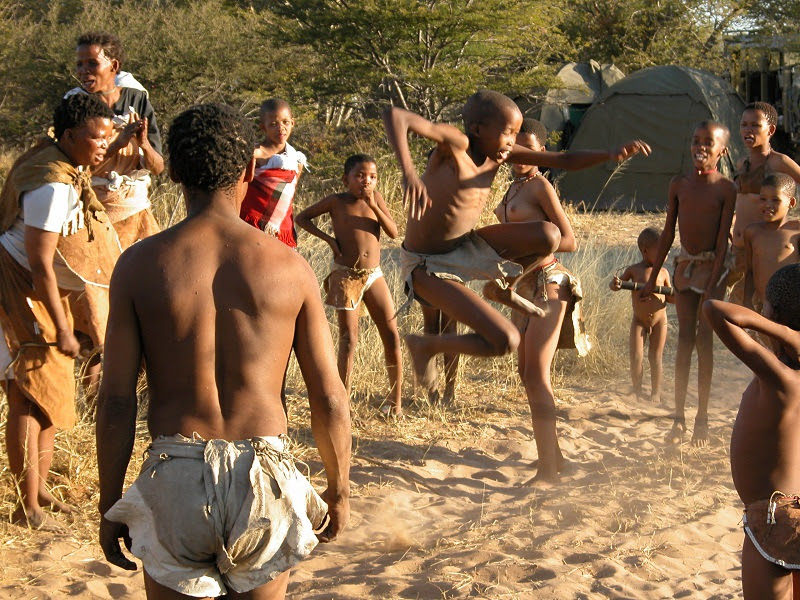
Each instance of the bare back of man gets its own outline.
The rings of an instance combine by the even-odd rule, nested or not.
[[[323,502],[297,470],[281,436],[288,430],[280,393],[289,353],[293,348],[308,390],[312,429],[329,483],[324,496],[331,522],[317,537],[322,541],[333,540],[349,519],[350,406],[335,367],[332,342],[314,274],[299,254],[238,218],[241,203],[255,167],[244,121],[231,109],[217,104],[190,108],[175,120],[170,132],[171,177],[183,184],[188,216],[183,222],[132,247],[119,261],[112,280],[106,359],[97,418],[98,467],[100,474],[100,541],[108,561],[130,570],[136,567],[120,551],[119,540],[131,526],[135,554],[143,560],[148,598],[179,598],[184,594],[246,598],[283,598],[288,582],[288,569],[312,550],[317,541],[312,528],[320,525]],[[143,356],[146,366],[149,392],[148,427],[153,440],[147,456],[185,459],[175,467],[160,466],[159,479],[143,473],[122,498],[123,483],[135,436],[137,374]],[[244,544],[241,536],[266,518],[275,525],[264,530],[256,528]],[[209,164],[200,153],[215,155],[213,168],[202,170]]]

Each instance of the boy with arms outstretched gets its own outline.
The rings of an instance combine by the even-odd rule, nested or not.
[[[619,277],[615,276],[609,285],[612,291],[623,289],[622,282],[632,282],[634,286],[631,294],[632,316],[630,331],[630,369],[633,392],[638,398],[643,398],[642,386],[643,372],[642,362],[645,342],[649,336],[648,358],[650,367],[651,381],[650,401],[661,402],[662,358],[667,335],[668,325],[666,307],[667,302],[674,302],[674,297],[666,294],[654,294],[643,297],[640,290],[649,279],[652,273],[661,231],[655,228],[650,227],[643,230],[638,237],[637,242],[642,258],[640,262],[628,266]],[[663,266],[656,276],[656,286],[671,288],[669,272]]]
[[[748,308],[754,308],[754,292],[758,307],[763,302],[766,285],[773,273],[784,265],[797,263],[800,258],[798,247],[800,240],[800,221],[788,219],[788,212],[796,203],[795,195],[796,183],[791,177],[783,173],[774,173],[766,177],[761,188],[759,203],[762,221],[750,224],[744,232],[746,256],[746,267],[743,304]]]
[[[394,107],[385,111],[384,120],[388,137],[401,166],[405,188],[404,198],[410,205],[401,265],[404,279],[410,294],[440,309],[451,318],[468,326],[475,333],[433,336],[406,335],[418,382],[427,390],[435,389],[437,377],[433,359],[439,353],[496,356],[515,350],[521,338],[515,326],[462,283],[473,279],[494,280],[499,287],[498,299],[518,310],[532,314],[540,310],[515,294],[505,280],[522,274],[523,269],[513,259],[530,256],[544,256],[556,250],[560,239],[559,228],[548,222],[502,223],[474,230],[487,200],[492,182],[501,164],[506,161],[569,169],[585,168],[612,159],[620,160],[640,152],[649,153],[649,147],[641,141],[630,142],[613,151],[539,152],[515,145],[515,139],[522,122],[522,114],[512,100],[496,92],[480,91],[470,97],[463,108],[464,134],[452,125],[432,123],[416,114]],[[437,143],[421,177],[417,175],[409,150],[407,136],[409,130]]]
[[[673,426],[665,439],[669,444],[681,443],[686,429],[685,406],[693,347],[698,349],[698,407],[692,438],[693,446],[706,446],[708,439],[708,418],[707,413],[713,370],[713,335],[709,324],[700,311],[702,299],[723,298],[728,268],[726,264],[728,239],[736,198],[735,184],[717,171],[717,163],[726,152],[729,133],[724,125],[710,120],[699,123],[692,136],[691,151],[694,167],[690,173],[674,177],[670,185],[665,228],[661,234],[650,277],[641,293],[642,298],[652,294],[664,262],[675,236],[676,223],[680,228],[680,254],[676,257],[674,274],[675,302],[679,328],[675,373],[675,414]]]
[[[193,106],[173,120],[168,137],[170,178],[181,184],[188,211],[184,221],[129,248],[118,261],[111,284],[111,304],[103,374],[97,413],[97,447],[100,490],[100,543],[108,561],[129,571],[137,567],[120,551],[120,537],[143,562],[147,598],[219,597],[280,599],[285,595],[290,567],[310,553],[318,542],[334,539],[349,519],[350,416],[348,398],[335,370],[331,337],[314,274],[300,255],[242,222],[237,215],[254,168],[251,127],[236,111],[221,104]],[[312,430],[329,485],[321,498],[295,467],[287,440],[287,420],[281,400],[282,374],[293,350],[308,390]],[[149,395],[147,422],[152,441],[138,479],[121,495],[136,433],[138,369],[145,358]]]
[[[296,220],[298,226],[329,244],[333,252],[333,270],[325,280],[326,304],[336,309],[339,329],[338,371],[346,389],[350,390],[351,375],[358,335],[358,319],[362,299],[376,325],[383,343],[390,384],[391,405],[386,414],[401,416],[402,355],[395,311],[391,294],[380,267],[380,235],[382,230],[392,239],[397,238],[397,228],[380,193],[375,189],[377,182],[377,170],[374,158],[365,154],[356,154],[345,160],[343,181],[347,187],[347,192],[330,195],[299,213]],[[313,223],[313,219],[328,213],[331,220],[334,236],[330,236]]]
[[[783,267],[774,273],[766,286],[763,316],[743,307],[715,300],[704,302],[704,313],[722,342],[754,373],[754,378],[743,394],[731,438],[730,458],[734,485],[745,507],[744,524],[745,534],[742,552],[742,587],[745,600],[791,599],[800,566],[800,545],[797,540],[800,529],[800,456],[800,285],[800,264]],[[774,341],[775,352],[769,350],[750,337],[745,329],[753,330]]]
[[[743,141],[748,150],[748,156],[741,159],[737,164],[737,173],[735,180],[737,187],[737,196],[732,234],[732,249],[735,259],[735,264],[728,281],[729,285],[733,285],[730,298],[732,302],[743,303],[743,279],[746,268],[746,256],[744,234],[748,226],[762,220],[759,198],[762,184],[765,177],[773,173],[784,173],[793,178],[796,182],[800,182],[800,166],[788,156],[771,149],[770,140],[777,128],[778,116],[776,109],[770,104],[763,102],[754,102],[746,106],[740,121],[740,133]]]

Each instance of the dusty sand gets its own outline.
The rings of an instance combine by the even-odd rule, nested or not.
[[[353,490],[351,526],[335,544],[322,545],[293,571],[289,597],[315,599],[412,598],[735,598],[740,597],[741,506],[730,481],[728,458],[729,437],[740,395],[750,376],[723,348],[717,347],[714,393],[710,412],[711,446],[705,449],[667,448],[661,440],[669,426],[669,407],[637,402],[616,391],[627,385],[622,381],[559,391],[559,435],[570,464],[561,485],[545,491],[520,487],[532,475],[531,463],[536,456],[528,413],[522,398],[500,398],[495,409],[483,399],[466,397],[461,402],[485,406],[471,424],[476,434],[472,441],[447,426],[431,424],[434,434],[400,441],[384,436],[361,435],[352,472]],[[125,572],[104,562],[97,546],[84,535],[50,536],[4,525],[0,553],[0,598],[145,598],[141,574]],[[691,386],[688,411],[690,433],[695,403]],[[672,399],[671,384],[667,381],[664,397]],[[321,465],[311,462],[312,472]]]

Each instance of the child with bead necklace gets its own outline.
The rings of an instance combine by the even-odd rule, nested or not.
[[[704,299],[720,299],[724,296],[728,265],[728,240],[736,199],[736,185],[716,170],[720,158],[727,152],[729,130],[720,123],[705,120],[697,126],[692,137],[691,152],[694,168],[690,173],[675,176],[670,184],[665,227],[660,237],[657,252],[649,280],[641,292],[642,299],[652,295],[658,275],[674,240],[676,224],[680,227],[680,254],[676,257],[674,274],[675,302],[679,329],[675,373],[675,400],[676,410],[673,426],[666,438],[667,443],[679,444],[686,429],[684,411],[692,353],[696,346],[698,357],[698,407],[692,439],[693,446],[705,446],[708,441],[708,420],[707,413],[713,369],[713,332],[707,320],[699,311]]]
[[[516,311],[512,312],[512,321],[520,330],[522,337],[518,350],[518,370],[524,385],[531,410],[534,434],[539,459],[536,477],[529,482],[541,487],[557,482],[565,461],[557,441],[555,403],[550,374],[552,362],[557,348],[576,348],[581,357],[588,352],[590,345],[584,331],[580,308],[582,297],[580,284],[575,276],[560,263],[553,253],[542,256],[525,257],[516,260],[525,268],[525,273],[516,283],[517,293],[544,310],[545,315],[529,326],[530,317]],[[574,252],[577,248],[574,232],[553,187],[534,165],[512,164],[514,179],[502,201],[494,211],[500,223],[547,221],[558,227],[561,237],[555,252]],[[542,123],[534,119],[525,118],[516,139],[517,144],[535,151],[543,151],[548,132]],[[498,285],[494,281],[487,283],[484,294],[491,298]]]

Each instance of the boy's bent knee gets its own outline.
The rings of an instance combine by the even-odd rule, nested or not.
[[[552,253],[556,251],[561,241],[561,234],[559,228],[554,224],[547,222],[543,222],[542,225],[543,226],[542,230],[545,242],[549,248],[549,253]]]

